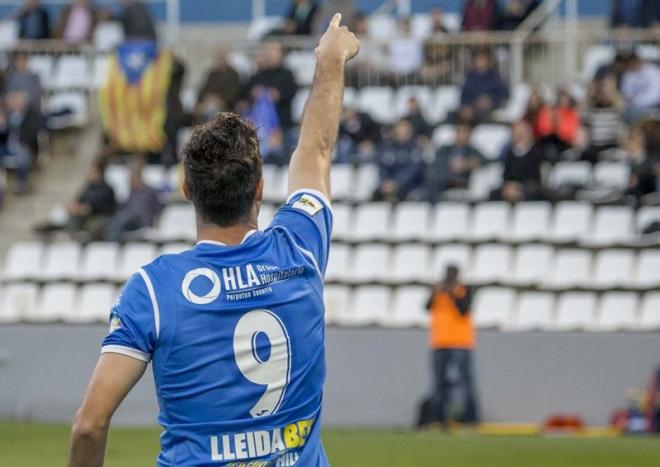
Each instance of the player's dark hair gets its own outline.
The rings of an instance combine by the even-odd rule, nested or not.
[[[183,149],[185,178],[190,198],[198,213],[204,221],[223,227],[227,227],[247,219],[255,199],[257,187],[262,175],[262,165],[257,134],[254,128],[234,113],[223,112],[218,114],[207,123],[195,129],[190,140]]]

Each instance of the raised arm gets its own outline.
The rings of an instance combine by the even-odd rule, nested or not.
[[[340,120],[344,86],[344,64],[358,53],[359,43],[355,36],[344,26],[340,26],[341,14],[335,14],[327,30],[323,35],[316,51],[317,63],[313,86],[304,111],[298,145],[292,156],[289,169],[288,190],[290,194],[300,189],[315,189],[330,198],[330,176],[331,156],[337,137]]]

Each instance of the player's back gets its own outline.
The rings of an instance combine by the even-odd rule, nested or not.
[[[165,429],[161,442],[160,466],[244,465],[283,466],[323,466],[327,464],[320,440],[319,420],[325,374],[322,275],[327,259],[331,220],[329,208],[318,194],[298,193],[278,212],[269,230],[251,232],[241,244],[232,246],[206,241],[181,254],[163,256],[144,268],[130,280],[113,312],[114,329],[104,341],[104,351],[134,352],[145,359],[151,358],[160,408],[160,421]],[[256,460],[264,463],[248,464]]]

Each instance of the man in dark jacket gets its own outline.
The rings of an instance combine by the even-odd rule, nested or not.
[[[638,28],[644,28],[650,26],[654,20],[656,5],[660,3],[654,0],[613,0],[610,18],[610,26],[613,28],[623,27]]]
[[[149,40],[156,41],[157,36],[153,19],[148,9],[145,4],[137,0],[122,0],[123,7],[120,12],[117,18],[122,25],[126,40]]]
[[[472,58],[472,67],[466,74],[461,93],[461,106],[468,109],[474,116],[477,121],[482,121],[490,119],[492,112],[504,104],[507,100],[509,96],[509,91],[507,86],[495,65],[493,60],[492,53],[489,49],[482,48],[475,51]]]
[[[194,115],[196,123],[203,123],[220,111],[232,110],[233,109],[240,94],[241,88],[240,76],[228,62],[228,49],[224,48],[219,48],[216,53],[216,58],[214,66],[208,73],[204,82],[198,93],[198,98],[195,109]]]
[[[97,238],[105,224],[106,220],[113,214],[116,208],[116,202],[114,190],[105,180],[105,163],[97,159],[89,168],[85,185],[76,198],[67,207],[67,211],[69,215],[69,221],[66,228],[73,233],[85,232],[93,238]]]
[[[283,49],[280,43],[271,42],[262,44],[256,58],[258,71],[251,77],[246,86],[244,96],[251,104],[263,90],[267,90],[276,107],[281,127],[286,131],[293,126],[291,111],[292,101],[298,90],[298,86],[291,71],[283,67]]]
[[[289,11],[283,32],[286,34],[295,35],[311,35],[318,9],[318,6],[316,2],[311,0],[293,0],[292,4]]]
[[[39,0],[26,0],[24,4],[18,12],[16,17],[19,25],[19,39],[34,40],[48,39],[50,35],[50,22],[47,10],[41,5]]]

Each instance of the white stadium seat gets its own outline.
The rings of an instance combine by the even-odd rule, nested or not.
[[[617,286],[624,286],[630,284],[632,278],[635,255],[633,251],[621,249],[606,249],[599,252],[595,258],[593,279],[591,284],[605,288]]]
[[[597,244],[609,244],[628,240],[632,234],[633,214],[630,208],[623,206],[606,206],[598,209],[596,213],[591,235],[589,240]]]
[[[538,244],[521,245],[517,248],[514,262],[512,278],[514,282],[521,284],[533,284],[541,282],[551,273],[554,256],[554,252],[552,247],[548,245]]]
[[[471,173],[468,190],[471,198],[477,200],[482,200],[487,199],[492,191],[500,186],[502,182],[503,166],[501,163],[491,163],[476,169]]]
[[[55,116],[51,115],[48,120],[48,127],[53,130],[67,128],[84,126],[88,120],[88,98],[83,91],[72,91],[70,92],[59,92],[49,97],[47,107],[49,112],[55,113],[65,111],[69,112],[64,114]]]
[[[137,272],[143,266],[153,261],[157,256],[157,250],[155,244],[133,242],[129,242],[123,246],[119,256],[118,263],[115,276],[117,280],[123,281],[127,280],[131,275]]]
[[[53,56],[45,55],[31,55],[28,60],[28,69],[38,76],[42,87],[46,89],[50,89],[52,85],[54,64],[55,62]]]
[[[158,191],[166,189],[168,184],[167,175],[163,166],[159,165],[146,165],[142,170],[142,178],[145,184],[149,186]]]
[[[513,223],[510,236],[512,240],[525,241],[543,238],[547,233],[549,225],[551,212],[551,205],[546,202],[523,202],[515,205],[513,212]]]
[[[432,35],[433,31],[433,25],[431,17],[429,14],[414,14],[411,18],[411,29],[413,37],[424,39]]]
[[[601,297],[597,319],[590,328],[591,330],[598,331],[630,330],[635,328],[637,323],[636,317],[636,313],[638,302],[637,294],[630,292],[607,292]]]
[[[389,327],[411,327],[416,326],[425,327],[428,323],[428,315],[425,306],[430,294],[429,288],[421,286],[406,286],[404,287],[398,287],[394,293],[393,304],[390,312],[381,319],[380,324]]]
[[[504,147],[510,140],[511,136],[511,130],[506,126],[491,124],[482,124],[475,127],[471,137],[471,142],[485,157],[491,160],[495,160],[499,158]]]
[[[396,283],[415,282],[424,282],[435,281],[436,277],[431,272],[431,248],[425,245],[413,244],[400,244],[394,249],[393,262],[391,272],[387,277],[387,279]]]
[[[637,264],[633,276],[633,282],[636,287],[660,287],[660,249],[646,249],[639,252]]]
[[[130,170],[128,166],[114,164],[107,167],[105,171],[105,180],[114,190],[116,199],[119,203],[123,203],[128,199],[130,192]]]
[[[588,292],[567,292],[559,296],[557,307],[557,320],[553,330],[562,331],[570,331],[588,328],[593,323],[595,314],[596,304],[596,294]]]
[[[262,177],[264,181],[264,191],[263,196],[265,201],[279,202],[283,200],[285,194],[280,192],[281,183],[279,179],[282,175],[282,170],[277,166],[270,164],[265,164],[262,168]]]
[[[19,39],[19,27],[17,21],[0,21],[0,50],[7,50],[12,48],[16,43]]]
[[[88,88],[93,84],[92,71],[89,60],[85,57],[81,55],[64,55],[59,59],[55,68],[52,84],[55,89],[78,88]]]
[[[590,280],[591,276],[591,270],[592,254],[589,250],[573,249],[559,250],[555,257],[554,266],[548,280],[550,285],[563,287],[580,286],[587,284]]]
[[[516,309],[513,320],[507,328],[507,330],[526,331],[537,329],[545,330],[551,327],[554,322],[554,308],[555,298],[554,294],[547,292],[524,292],[519,295]]]
[[[285,18],[281,16],[265,16],[263,17],[255,17],[249,24],[247,32],[247,38],[252,41],[259,41],[268,33],[276,29],[280,29],[284,24]]]
[[[124,35],[122,25],[118,22],[102,22],[97,24],[94,30],[94,36],[93,40],[95,48],[100,51],[110,51],[122,43],[124,39]]]
[[[357,171],[357,178],[355,182],[355,190],[353,194],[354,201],[365,201],[371,198],[379,183],[379,172],[377,164],[361,164]]]
[[[428,240],[445,240],[461,239],[467,237],[471,210],[469,204],[449,202],[441,202],[436,208],[431,227],[428,231]]]
[[[433,98],[432,104],[429,108],[427,113],[430,123],[437,123],[445,120],[449,112],[455,110],[459,107],[461,90],[458,86],[440,86],[437,89]]]
[[[437,147],[449,146],[453,144],[455,140],[455,133],[456,135],[455,125],[443,124],[445,125],[440,125],[435,129],[433,134],[432,139],[434,143]]]
[[[353,168],[347,164],[334,164],[331,169],[331,174],[332,186],[331,193],[333,201],[338,200],[349,200],[354,186],[353,183]]]
[[[524,83],[520,83],[513,86],[511,90],[511,95],[506,105],[501,109],[496,111],[495,113],[499,121],[512,122],[517,120],[523,117],[531,91],[529,84]]]
[[[40,322],[50,322],[66,320],[69,316],[73,314],[76,302],[76,286],[71,283],[47,283],[43,288],[41,292],[41,296],[36,309],[33,314],[27,316],[31,321]]]
[[[438,280],[445,275],[447,266],[452,264],[458,267],[463,275],[469,272],[471,261],[471,250],[469,246],[464,244],[450,244],[446,245],[438,246],[433,256],[432,279]]]
[[[474,255],[474,263],[471,271],[469,275],[470,280],[482,283],[498,281],[502,281],[506,279],[510,276],[512,252],[511,247],[501,244],[487,244],[476,247]]]
[[[349,287],[345,286],[331,285],[327,285],[324,289],[325,319],[326,323],[333,324],[337,321],[337,316],[346,315],[350,305],[351,291]]]
[[[106,323],[108,322],[111,309],[117,297],[117,290],[114,285],[101,283],[85,284],[79,290],[75,310],[67,319],[72,322],[101,322]]]
[[[26,279],[35,278],[41,274],[41,265],[44,248],[43,244],[39,242],[18,242],[11,245],[6,256],[4,271],[4,278],[10,280]]]
[[[408,113],[408,103],[410,98],[415,97],[418,101],[423,114],[426,116],[431,103],[432,95],[431,89],[427,86],[402,86],[396,91],[395,102],[396,115],[399,117],[405,117]]]
[[[285,56],[284,65],[291,70],[298,85],[301,86],[308,86],[312,84],[316,67],[316,57],[314,51],[292,51]]]
[[[159,222],[158,233],[159,238],[166,241],[185,240],[194,240],[196,236],[196,224],[194,210],[192,205],[186,204],[168,205],[163,211]]]
[[[351,234],[352,238],[363,241],[370,240],[388,238],[391,234],[389,220],[391,205],[383,202],[381,203],[374,203],[362,204],[355,209],[354,218],[354,228]]]
[[[387,87],[365,87],[359,93],[357,99],[357,106],[361,111],[366,112],[376,121],[384,124],[393,123],[396,118],[396,112],[394,106],[393,92],[391,88]]]
[[[393,232],[394,239],[399,240],[412,240],[421,239],[427,234],[431,210],[431,206],[427,203],[411,202],[402,202],[397,205],[394,215]]]
[[[37,308],[38,294],[38,286],[33,283],[12,283],[4,286],[0,304],[0,319],[4,322],[12,322],[25,320],[32,316]]]
[[[629,186],[630,167],[624,163],[618,162],[600,162],[595,166],[594,173],[594,181],[596,186],[600,188],[609,188],[621,190],[625,190]]]
[[[650,226],[654,222],[660,223],[660,206],[644,206],[639,209],[637,213],[636,224],[636,231],[640,233]]]
[[[509,228],[509,213],[510,209],[508,204],[504,202],[487,202],[476,205],[473,211],[473,218],[470,236],[476,240],[498,239],[505,236]]]
[[[549,239],[560,242],[568,242],[582,239],[587,237],[591,227],[591,221],[593,210],[591,204],[584,202],[577,202],[568,201],[559,203],[555,206],[554,217],[549,234]]]
[[[81,260],[81,267],[78,275],[80,279],[85,281],[106,280],[114,278],[114,274],[117,264],[119,252],[119,244],[111,242],[92,242],[87,245],[83,252]]]
[[[549,180],[550,187],[555,189],[562,186],[578,186],[583,187],[589,185],[591,181],[591,173],[592,169],[590,163],[582,161],[577,162],[571,161],[563,161],[556,164],[550,173]]]
[[[330,250],[330,253],[326,270],[325,279],[328,281],[347,280],[349,278],[352,255],[352,249],[347,245],[333,243]]]
[[[75,278],[79,272],[79,263],[81,251],[80,243],[74,242],[57,242],[49,245],[45,251],[40,277],[47,280],[63,280]]]
[[[510,320],[515,307],[516,296],[514,290],[500,287],[487,287],[478,290],[474,298],[473,308],[474,320],[477,327],[482,328],[498,328],[507,324]]]
[[[266,204],[262,204],[259,211],[258,218],[258,224],[259,230],[266,230],[270,225],[272,221],[275,214],[275,208],[271,205]]]
[[[395,16],[384,14],[374,14],[369,16],[368,15],[367,26],[367,32],[369,37],[373,39],[390,39],[397,35],[397,26]]]
[[[388,312],[390,304],[390,297],[391,293],[389,288],[384,286],[365,286],[356,288],[349,307],[338,314],[336,323],[347,326],[359,326],[372,325],[378,323]]]
[[[640,315],[638,325],[639,330],[656,330],[660,329],[660,292],[656,291],[645,294],[643,298],[640,309]]]
[[[599,45],[594,45],[589,48],[584,56],[584,60],[582,72],[582,78],[586,81],[591,81],[600,66],[610,63],[614,58],[615,52],[613,46]]]
[[[388,280],[390,275],[390,249],[387,245],[371,244],[366,244],[355,248],[354,258],[351,271],[351,277],[353,281],[360,282],[381,281]]]
[[[354,225],[352,222],[352,213],[353,211],[350,205],[344,204],[333,204],[333,222],[332,239],[344,239],[350,237],[352,229]]]

